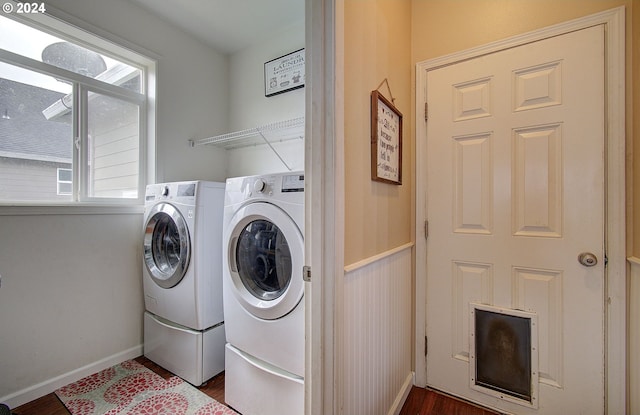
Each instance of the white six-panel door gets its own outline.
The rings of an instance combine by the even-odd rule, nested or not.
[[[429,386],[511,413],[570,414],[602,414],[604,410],[604,324],[605,311],[604,190],[605,129],[604,118],[604,27],[597,26],[498,52],[431,71],[427,73],[427,101],[430,109],[427,125],[427,217],[430,225],[427,246],[427,382]],[[531,312],[537,314],[537,403],[523,406],[470,388],[470,306],[472,302]],[[584,252],[592,253],[599,261],[591,268],[580,263],[577,256]]]

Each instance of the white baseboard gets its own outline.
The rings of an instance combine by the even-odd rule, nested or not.
[[[15,392],[3,397],[0,397],[0,401],[12,408],[19,406],[32,401],[53,392],[61,387],[122,362],[142,355],[143,351],[143,346],[142,344],[121,352],[94,362],[82,367]]]
[[[415,373],[411,372],[407,377],[391,408],[390,408],[387,415],[399,415],[400,412],[411,390],[414,383]]]

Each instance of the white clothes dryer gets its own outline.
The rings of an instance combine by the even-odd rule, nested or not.
[[[146,189],[144,223],[143,283],[145,308],[144,325],[144,353],[148,358],[193,384],[198,385],[224,370],[224,347],[225,341],[222,299],[222,265],[221,256],[224,183],[189,181],[149,185]]]
[[[305,336],[302,268],[304,260],[304,173],[298,172],[227,179],[226,187],[223,240],[223,286],[225,321],[227,340],[225,359],[225,402],[244,415],[298,415],[304,412],[304,368]]]

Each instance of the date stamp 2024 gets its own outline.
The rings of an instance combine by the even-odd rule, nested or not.
[[[5,2],[2,6],[2,11],[7,14],[15,13],[18,14],[37,14],[46,12],[46,6],[44,2]]]

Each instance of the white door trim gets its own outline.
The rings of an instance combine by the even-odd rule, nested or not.
[[[305,142],[305,264],[311,267],[311,282],[305,283],[305,415],[331,415],[339,413],[342,386],[340,337],[342,310],[342,294],[340,282],[344,273],[344,167],[343,157],[344,117],[343,80],[344,76],[343,51],[343,0],[305,0],[307,84],[305,102],[306,109]]]
[[[427,71],[450,65],[480,56],[532,42],[601,24],[605,25],[606,71],[606,124],[607,128],[606,181],[606,238],[605,242],[608,261],[606,276],[607,313],[606,318],[605,397],[608,414],[625,414],[627,402],[626,355],[626,326],[627,322],[626,307],[626,267],[625,246],[626,242],[625,203],[625,11],[624,6],[573,20],[460,52],[421,62],[416,64],[416,109],[422,109],[426,100]],[[416,386],[426,386],[426,358],[424,354],[426,327],[426,244],[424,223],[427,217],[426,194],[426,165],[418,161],[426,159],[426,140],[417,138],[426,136],[426,124],[423,117],[416,116],[416,315],[415,358]]]

